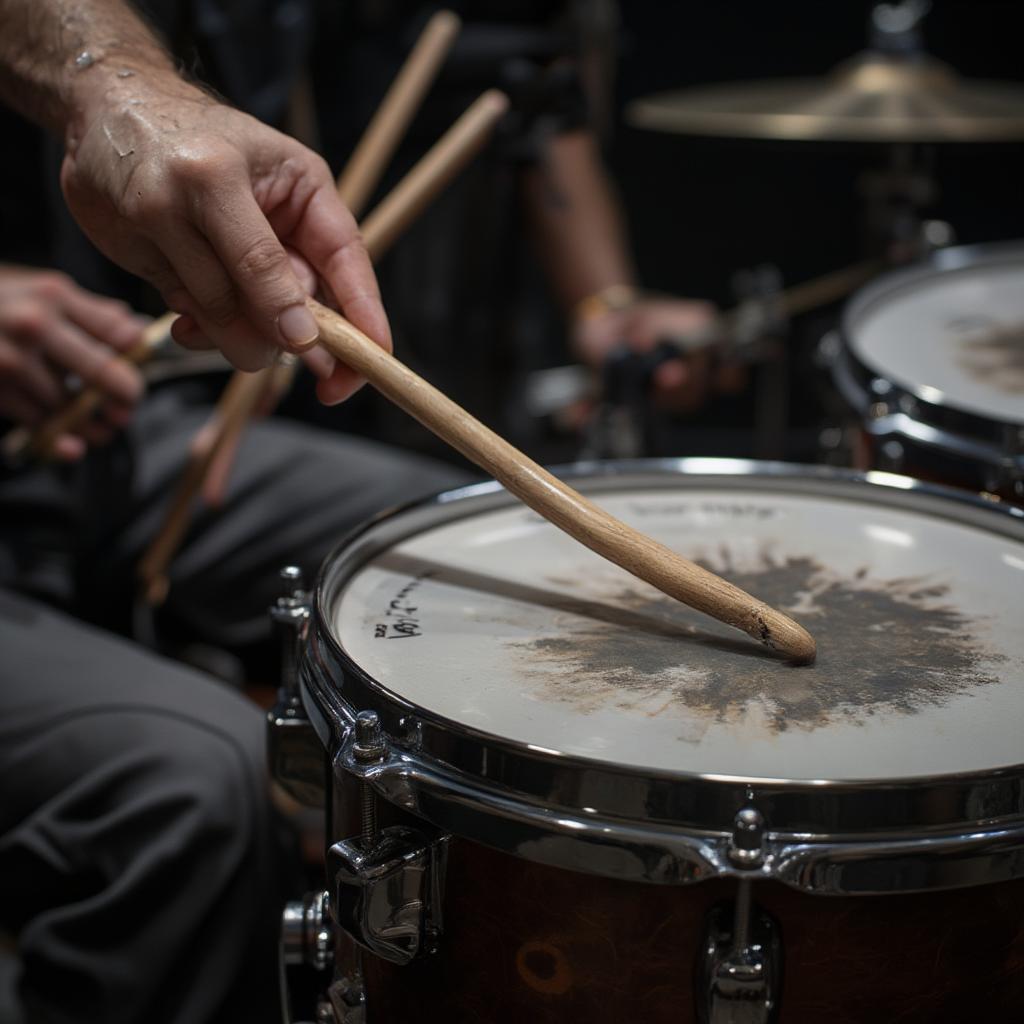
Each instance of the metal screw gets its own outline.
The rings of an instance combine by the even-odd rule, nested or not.
[[[378,715],[375,711],[367,710],[358,713],[355,720],[355,740],[352,750],[354,759],[361,764],[369,764],[382,761],[386,754],[386,746]]]
[[[285,594],[293,594],[296,587],[301,588],[303,583],[303,574],[300,567],[293,565],[286,565],[279,571],[279,577],[286,588]]]
[[[282,568],[279,573],[282,591],[270,609],[270,615],[280,637],[282,665],[282,684],[286,693],[297,703],[297,669],[299,654],[299,642],[310,615],[308,596],[304,588],[303,574],[299,566],[289,565]]]
[[[753,868],[759,865],[763,858],[763,850],[765,823],[763,815],[753,806],[746,806],[738,812],[734,821],[734,827],[729,850],[729,858],[739,867]]]
[[[369,765],[383,761],[387,752],[386,741],[380,725],[379,715],[370,709],[358,713],[355,720],[355,738],[352,749],[353,758],[358,764]],[[377,804],[376,795],[368,783],[363,781],[360,788],[361,818],[361,840],[365,848],[370,849],[375,842],[378,830],[377,823]]]

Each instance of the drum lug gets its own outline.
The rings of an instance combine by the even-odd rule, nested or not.
[[[321,1011],[327,1024],[366,1024],[366,998],[365,989],[360,975],[357,971],[353,976],[344,975],[333,982],[328,991],[329,1002],[321,1005]]]
[[[765,1024],[772,1020],[777,1000],[781,963],[781,950],[776,927],[768,915],[754,909],[752,902],[752,877],[740,877],[730,926],[727,906],[720,905],[711,909],[698,971],[701,983],[698,989],[698,1018],[701,1024]],[[753,803],[753,793],[748,791],[746,805],[736,814],[726,854],[734,867],[744,872],[756,872],[764,866],[767,850],[766,820]]]
[[[775,1018],[781,974],[782,954],[778,931],[771,917],[753,907],[751,900],[752,879],[741,879],[730,921],[730,908],[726,905],[717,905],[710,912],[698,968],[697,1017],[700,1024],[768,1024]]]
[[[336,921],[358,944],[377,956],[394,963],[405,964],[434,951],[442,929],[441,912],[448,836],[443,834],[432,840],[417,830],[402,826],[391,826],[379,831],[371,843],[361,837],[338,842],[327,851],[328,878],[333,879],[333,908]]]
[[[306,965],[322,971],[331,963],[332,939],[329,923],[329,894],[325,892],[306,895],[302,901],[288,901],[282,915],[281,938],[281,952],[285,966]]]
[[[766,838],[764,817],[754,805],[748,804],[739,811],[735,817],[733,831],[729,840],[728,853],[729,860],[737,867],[747,869],[759,868],[764,861]]]
[[[325,762],[323,749],[310,723],[300,698],[298,686],[298,665],[301,646],[310,614],[309,593],[305,590],[301,571],[292,565],[281,569],[282,594],[270,609],[270,615],[280,639],[282,662],[282,680],[275,703],[267,715],[267,741],[268,763],[271,776],[294,798],[305,805],[322,809],[325,801]]]

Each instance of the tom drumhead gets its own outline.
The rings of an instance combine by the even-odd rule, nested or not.
[[[726,627],[673,601],[587,550],[519,504],[461,515],[455,501],[449,517],[382,546],[332,588],[328,628],[347,657],[396,698],[429,716],[533,750],[654,772],[764,780],[885,780],[992,770],[1024,762],[1024,632],[1021,628],[1024,547],[1017,522],[992,529],[952,515],[940,501],[927,510],[887,489],[806,482],[798,489],[767,478],[720,482],[677,477],[670,485],[637,483],[597,497],[615,515],[798,619],[818,639],[818,661],[806,669],[789,666]]]
[[[441,829],[541,863],[619,878],[674,884],[737,872],[733,851],[739,811],[753,806],[768,830],[758,864],[766,875],[807,891],[848,892],[942,888],[1018,876],[1024,839],[1024,638],[1019,611],[1024,585],[1024,512],[896,477],[700,459],[675,462],[610,464],[572,475],[573,484],[622,519],[796,617],[817,638],[816,664],[794,668],[742,635],[661,595],[572,541],[492,484],[464,489],[379,520],[345,542],[326,562],[319,580],[302,676],[305,708],[336,766],[367,783],[383,799]],[[362,711],[376,712],[385,736],[371,767],[359,758],[354,718]]]
[[[852,357],[882,380],[924,401],[987,419],[1024,427],[1024,244],[947,251],[927,266],[890,275],[855,299],[844,318],[844,330]]]
[[[827,337],[822,345],[839,391],[859,415],[863,431],[874,447],[873,465],[1019,500],[1024,492],[1024,243],[944,249],[925,263],[884,276],[858,293],[845,308],[840,335]]]

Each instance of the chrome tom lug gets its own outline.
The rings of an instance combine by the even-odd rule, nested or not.
[[[734,907],[719,904],[710,911],[698,970],[699,978],[697,1016],[701,1024],[767,1024],[775,1018],[781,976],[782,950],[778,930],[771,917],[754,906],[752,899],[753,878],[740,876]],[[756,872],[763,864],[765,853],[765,825],[763,817],[755,807],[748,805],[737,814],[729,847],[729,858],[735,867]]]
[[[442,930],[442,899],[448,836],[443,834],[431,839],[419,830],[401,826],[390,826],[380,831],[370,845],[360,837],[335,843],[327,853],[328,877],[332,880],[334,897],[332,904],[336,922],[358,944],[380,958],[400,965],[434,952]]]
[[[268,763],[271,776],[294,798],[306,806],[323,808],[325,799],[325,760],[322,746],[313,730],[301,701],[298,683],[298,665],[301,644],[304,638],[311,611],[309,592],[305,588],[301,570],[293,565],[281,569],[282,594],[270,609],[270,615],[280,639],[282,656],[282,684],[278,691],[276,702],[267,714],[267,735]]]
[[[336,842],[327,854],[327,875],[333,887],[333,910],[336,922],[360,946],[391,963],[404,964],[434,951],[441,932],[443,888],[448,838],[443,832],[397,825],[379,829],[377,821],[377,797],[371,782],[374,775],[387,770],[391,748],[376,711],[366,710],[356,714],[340,759],[347,772],[359,779],[361,810],[361,835]]]

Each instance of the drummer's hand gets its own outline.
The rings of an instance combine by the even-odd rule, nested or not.
[[[170,309],[182,314],[172,331],[176,340],[191,348],[214,343],[237,368],[253,370],[268,364],[279,347],[299,352],[317,339],[316,324],[304,301],[318,277],[346,316],[379,344],[390,348],[390,334],[374,275],[353,218],[338,197],[326,162],[296,141],[219,102],[166,70],[138,70],[123,78],[99,77],[70,126],[61,182],[71,211],[94,243],[115,262],[153,283]],[[319,384],[320,398],[329,402],[340,401],[359,386],[356,375],[318,355],[313,361],[330,377]],[[285,247],[309,271],[301,281]]]
[[[578,319],[574,327],[573,341],[576,353],[583,362],[596,367],[602,366],[611,350],[624,344],[638,353],[651,351],[661,342],[676,339],[699,339],[702,335],[709,336],[717,315],[716,307],[704,301],[666,297],[644,296],[623,309],[606,311],[598,315]],[[697,411],[713,392],[738,390],[743,384],[734,371],[724,372],[713,369],[709,350],[697,348],[685,355],[664,362],[655,371],[652,383],[654,400],[659,406],[679,412],[690,413]]]
[[[54,454],[63,460],[82,457],[88,444],[102,444],[112,436],[114,428],[126,425],[145,387],[138,369],[113,357],[135,345],[146,323],[124,304],[80,289],[70,278],[56,272],[0,265],[0,415],[31,428],[39,425],[69,400],[64,381],[70,376],[100,389],[106,396],[100,416],[84,423],[76,435],[64,434],[54,444]]]

